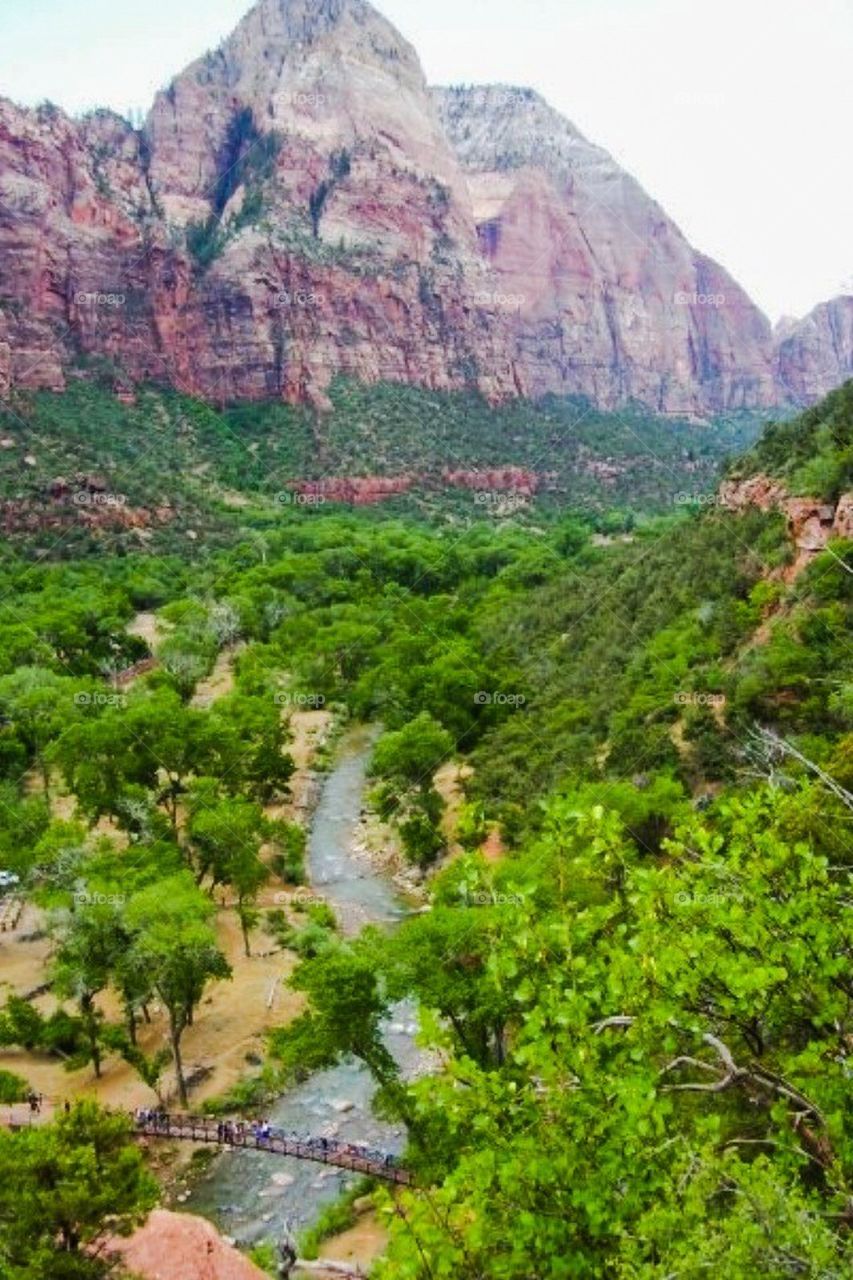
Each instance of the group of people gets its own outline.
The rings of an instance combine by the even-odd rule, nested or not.
[[[135,1113],[135,1120],[138,1128],[153,1128],[159,1131],[169,1132],[171,1124],[171,1116],[164,1109],[144,1108],[138,1108]]]
[[[393,1167],[397,1161],[393,1155],[373,1149],[361,1143],[351,1143],[330,1137],[302,1137],[294,1132],[287,1132],[265,1120],[246,1121],[218,1120],[216,1124],[217,1142],[228,1145],[248,1145],[265,1148],[273,1139],[279,1139],[317,1153],[320,1158],[326,1155],[336,1154],[368,1160],[375,1164],[382,1164],[386,1167]],[[193,1117],[173,1117],[161,1109],[140,1108],[135,1112],[136,1127],[170,1133],[173,1122],[177,1125],[184,1123],[194,1126],[205,1123]]]
[[[248,1139],[257,1146],[264,1147],[274,1138],[285,1141],[321,1155],[338,1154],[365,1159],[390,1166],[396,1162],[392,1155],[368,1147],[364,1144],[345,1142],[332,1137],[303,1137],[292,1131],[288,1132],[266,1120],[258,1120],[248,1123],[241,1120],[234,1122],[228,1120],[217,1122],[217,1140],[227,1144],[245,1145]]]

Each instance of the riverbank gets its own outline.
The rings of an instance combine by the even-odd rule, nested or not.
[[[349,725],[338,742],[332,769],[324,776],[310,829],[306,862],[310,890],[331,904],[344,934],[352,937],[368,922],[389,929],[409,910],[389,879],[356,853],[366,809],[367,766],[376,732],[371,726]],[[285,1157],[272,1161],[268,1154],[250,1151],[231,1151],[218,1157],[210,1169],[197,1180],[184,1203],[187,1210],[207,1217],[243,1248],[275,1244],[286,1231],[298,1233],[313,1224],[319,1212],[355,1184],[349,1173]],[[406,1138],[401,1127],[380,1121],[372,1112],[373,1082],[364,1068],[350,1060],[315,1074],[292,1088],[266,1110],[271,1122],[285,1131],[334,1139],[399,1153]],[[378,1217],[366,1208],[356,1223],[324,1242],[319,1251],[322,1256],[365,1266],[385,1247],[384,1229]],[[416,1027],[413,1011],[400,1007],[386,1031],[387,1043],[406,1076],[420,1068],[420,1055],[414,1043]]]

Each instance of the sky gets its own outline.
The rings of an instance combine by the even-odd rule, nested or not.
[[[853,110],[853,0],[379,0],[378,7],[416,47],[431,83],[507,83],[531,85],[639,179],[699,249],[722,262],[771,318],[803,314],[820,301],[853,289],[853,181],[849,142]],[[243,0],[0,0],[0,94],[29,105],[48,98],[73,113],[98,105],[147,111],[154,93],[188,62],[224,38],[251,4]]]

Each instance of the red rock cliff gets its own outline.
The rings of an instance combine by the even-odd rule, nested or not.
[[[213,400],[280,398],[326,405],[329,381],[338,372],[366,381],[402,381],[436,389],[474,386],[490,399],[551,391],[583,393],[605,408],[639,399],[662,413],[701,413],[784,401],[783,373],[802,394],[810,394],[812,343],[774,358],[768,322],[720,267],[693,250],[669,218],[616,163],[528,90],[428,90],[415,51],[365,0],[259,0],[220,48],[191,64],[156,99],[142,132],[106,110],[75,121],[51,107],[28,111],[0,99],[0,394],[10,386],[62,388],[70,367],[91,356],[111,360],[124,380],[157,379]]]

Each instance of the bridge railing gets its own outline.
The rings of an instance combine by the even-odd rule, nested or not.
[[[410,1172],[389,1159],[377,1160],[364,1153],[336,1145],[330,1139],[325,1146],[321,1140],[305,1140],[276,1133],[264,1134],[245,1122],[223,1122],[204,1117],[185,1115],[152,1115],[144,1118],[134,1114],[133,1119],[136,1131],[143,1136],[157,1138],[171,1138],[241,1148],[261,1150],[347,1169],[404,1185],[411,1183]]]

